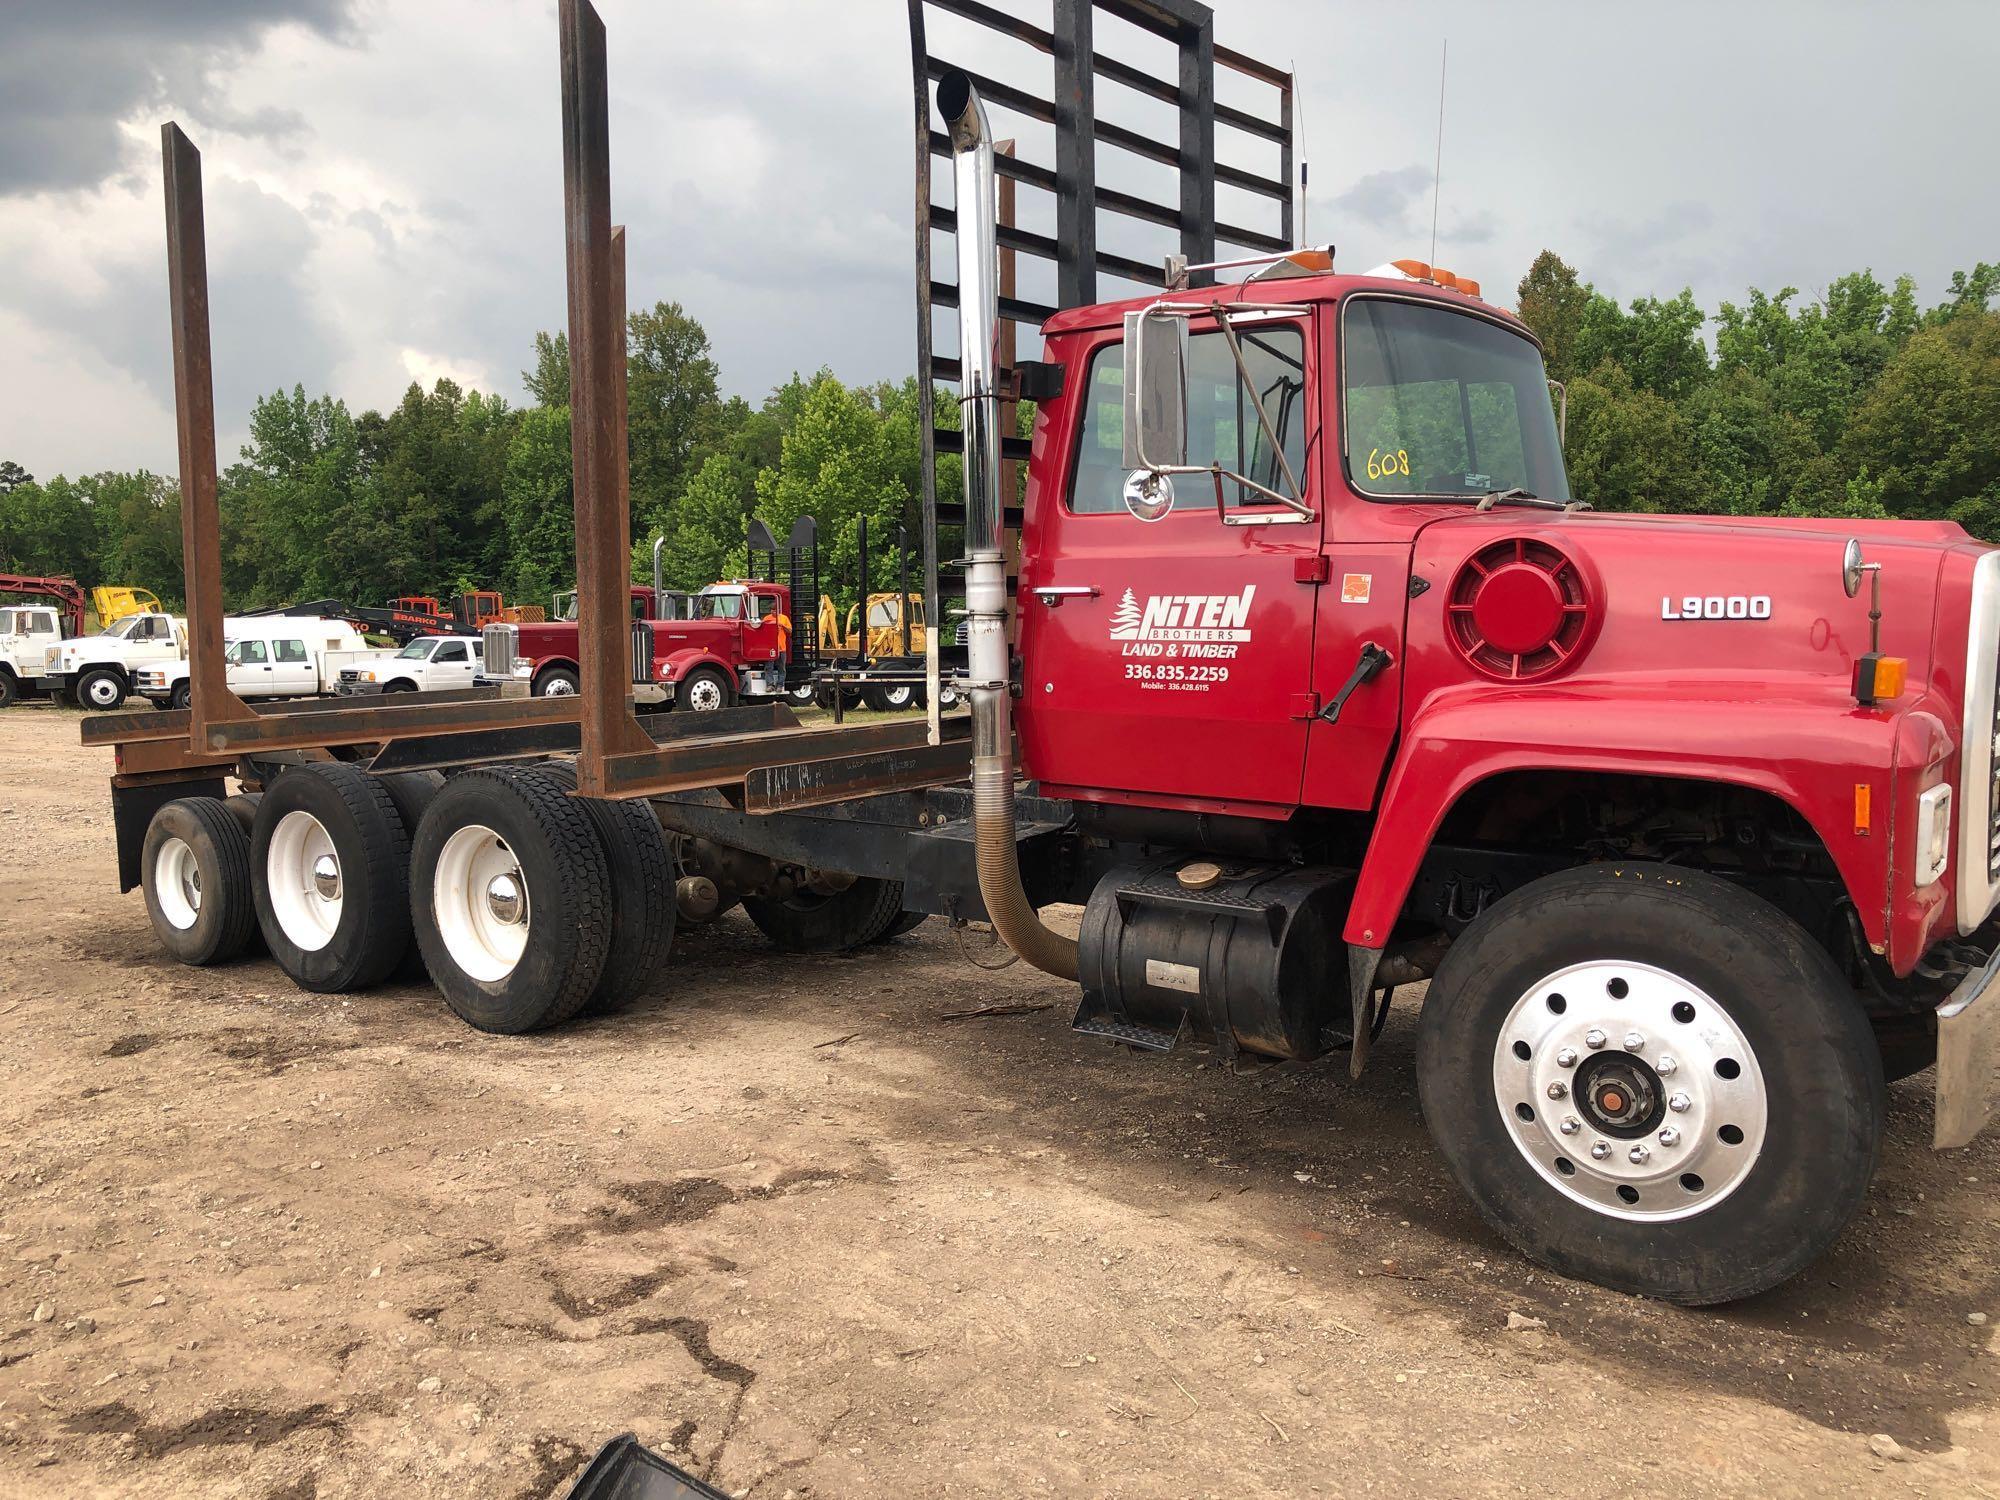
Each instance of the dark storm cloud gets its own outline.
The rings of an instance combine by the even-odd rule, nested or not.
[[[297,114],[281,109],[235,110],[210,83],[214,71],[250,52],[272,28],[295,22],[334,39],[350,33],[350,0],[10,0],[0,11],[0,196],[91,187],[125,167],[130,144],[120,125],[170,98],[183,102],[211,126],[237,134],[280,139],[302,128]]]

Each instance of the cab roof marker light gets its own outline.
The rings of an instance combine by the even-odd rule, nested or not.
[[[1259,273],[1247,279],[1272,279],[1280,277],[1324,274],[1332,272],[1336,247],[1332,244],[1309,246],[1243,258],[1191,264],[1179,255],[1165,258],[1166,290],[1183,291],[1188,289],[1190,276],[1194,273],[1261,267]]]

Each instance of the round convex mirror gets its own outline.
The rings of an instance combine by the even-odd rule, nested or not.
[[[1135,470],[1128,475],[1123,487],[1123,502],[1129,513],[1141,521],[1155,522],[1170,514],[1174,506],[1173,486],[1170,475],[1144,470]]]
[[[1862,551],[1858,538],[1850,538],[1845,544],[1842,569],[1843,584],[1847,597],[1852,598],[1858,594],[1865,570]]]

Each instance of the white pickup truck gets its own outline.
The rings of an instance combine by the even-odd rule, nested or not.
[[[395,654],[384,653],[380,659],[348,668],[340,674],[337,690],[343,696],[450,690],[471,687],[480,664],[481,641],[479,636],[440,635],[419,637]]]
[[[61,640],[58,610],[50,606],[0,606],[0,708],[22,698],[40,695],[48,683],[47,649]]]
[[[343,671],[392,655],[392,651],[373,647],[344,620],[308,617],[256,616],[224,620],[225,665],[228,687],[241,699],[308,697],[333,693]],[[139,667],[131,674],[131,690],[161,708],[186,708],[189,701],[190,670],[184,647],[175,659]]]

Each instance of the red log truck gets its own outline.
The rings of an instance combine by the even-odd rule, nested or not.
[[[1125,1044],[1301,1060],[1340,1050],[1358,1075],[1399,989],[1429,979],[1415,1028],[1420,1105],[1449,1169],[1498,1233],[1558,1272],[1685,1303],[1723,1302],[1776,1285],[1824,1252],[1861,1205],[1883,1135],[1887,1081],[1935,1064],[1935,1144],[1961,1147],[1988,1121],[2000,1044],[1995,905],[2000,899],[2000,554],[1950,524],[1598,515],[1572,494],[1537,340],[1469,281],[1415,262],[1344,274],[1325,249],[1168,267],[1151,296],[1065,306],[1044,320],[1045,360],[1017,365],[1008,393],[1037,402],[1021,520],[1017,640],[1007,639],[993,135],[973,77],[932,68],[954,178],[970,714],[746,734],[633,722],[621,632],[628,539],[617,423],[620,329],[604,193],[602,35],[579,0],[563,0],[583,659],[576,714],[555,703],[458,703],[257,716],[227,705],[86,724],[86,741],[119,746],[114,802],[121,862],[168,950],[190,963],[229,957],[257,926],[277,965],[310,990],[348,990],[389,976],[413,939],[447,1004],[474,1027],[520,1033],[655,985],[674,923],[733,903],[788,952],[862,948],[932,914],[987,921],[1024,960],[1078,985],[1077,1028]],[[224,808],[225,774],[263,793],[252,812]],[[202,431],[200,391],[182,371],[183,433]],[[169,187],[189,181],[191,147],[169,135]],[[1041,917],[1057,901],[1083,908],[1075,938]],[[1207,14],[1181,0],[1146,13]]]

